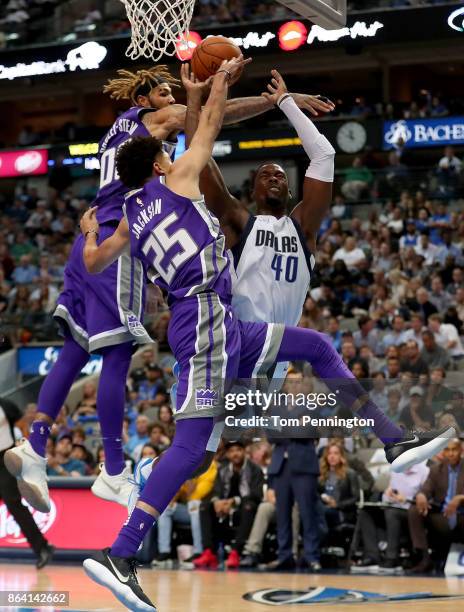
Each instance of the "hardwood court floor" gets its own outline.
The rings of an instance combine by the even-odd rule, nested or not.
[[[247,592],[267,588],[305,589],[309,587],[324,586],[389,593],[430,591],[439,594],[464,595],[464,579],[424,578],[337,575],[282,574],[231,572],[195,572],[140,569],[139,576],[144,589],[157,605],[159,612],[265,612],[272,607],[243,600],[242,595]],[[44,611],[53,612],[121,611],[125,609],[105,590],[87,578],[79,565],[52,565],[38,572],[33,565],[1,562],[0,567],[0,590],[24,590],[28,591],[53,590],[70,592],[69,608],[39,608]],[[378,611],[411,612],[464,612],[464,599],[449,600],[397,602],[353,604],[332,604],[304,606],[305,610],[344,612]],[[278,606],[282,612],[296,612],[301,606]],[[0,607],[0,611],[6,610],[28,612],[38,608],[8,608]]]

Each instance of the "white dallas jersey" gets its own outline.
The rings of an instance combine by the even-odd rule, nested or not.
[[[281,323],[293,326],[298,324],[307,294],[315,261],[314,257],[309,251],[302,231],[297,221],[287,216],[279,218],[269,215],[250,216],[239,243],[232,249],[233,263],[232,277],[233,285],[233,294],[232,305],[239,319],[246,321],[276,323]]]

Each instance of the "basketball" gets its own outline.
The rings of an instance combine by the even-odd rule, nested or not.
[[[215,74],[224,60],[229,60],[240,55],[241,51],[239,47],[233,43],[230,39],[222,36],[212,36],[205,39],[195,50],[192,57],[191,64],[192,71],[199,80],[204,81],[209,77]],[[241,71],[235,78],[233,82],[237,81],[241,73]]]

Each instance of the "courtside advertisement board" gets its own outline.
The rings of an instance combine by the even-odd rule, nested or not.
[[[36,523],[49,542],[59,549],[76,550],[94,550],[101,549],[114,539],[127,515],[127,510],[118,504],[105,501],[93,495],[90,489],[50,489],[51,503],[51,512],[43,513],[29,507]],[[15,549],[28,548],[28,544],[19,527],[3,502],[0,503],[0,549]],[[89,520],[90,517],[105,517],[101,521]],[[23,499],[23,505],[28,505]]]

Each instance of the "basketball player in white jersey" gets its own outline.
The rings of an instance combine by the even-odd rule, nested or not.
[[[271,82],[262,97],[281,109],[297,132],[310,161],[304,180],[302,201],[290,212],[289,207],[291,197],[287,176],[281,165],[270,161],[260,165],[256,173],[252,197],[256,204],[256,215],[252,215],[229,191],[216,162],[212,159],[201,175],[200,187],[208,207],[218,218],[232,256],[233,307],[238,319],[246,321],[280,323],[293,326],[299,323],[315,262],[316,239],[321,223],[328,211],[332,197],[335,151],[325,136],[320,133],[314,124],[294,103],[280,74],[273,69]],[[201,101],[204,89],[192,79],[185,83],[189,102],[185,125],[187,145],[195,132],[201,109]],[[289,363],[277,363],[273,376],[273,388],[280,388],[286,376]],[[216,450],[223,427],[219,422],[207,448],[212,453]],[[335,105],[325,99],[331,111]]]
[[[295,332],[309,332],[312,338],[311,330],[295,330],[305,300],[314,263],[314,255],[318,230],[331,202],[335,151],[328,141],[317,129],[310,119],[300,111],[288,93],[284,79],[273,69],[269,92],[262,95],[282,110],[294,127],[310,160],[304,181],[302,201],[288,214],[290,197],[287,177],[282,167],[272,162],[266,162],[258,168],[255,179],[253,196],[257,206],[257,216],[252,216],[229,192],[218,168],[212,159],[200,178],[200,189],[210,210],[219,220],[233,254],[233,279],[232,302],[234,314],[242,320],[255,322],[282,323]],[[388,462],[393,463],[401,453],[410,452],[411,456],[417,457],[417,448],[438,449],[454,430],[411,435],[403,434],[366,395],[355,409],[363,417],[372,418],[380,438],[385,439]],[[202,86],[191,79],[191,84],[186,86],[189,97],[186,121],[187,144],[195,132],[201,110]],[[223,416],[218,418],[207,445],[205,459],[191,477],[197,476],[207,469],[217,449],[224,426]],[[339,378],[340,364],[336,359],[331,359],[323,374],[319,363],[317,371],[323,380]],[[157,459],[150,463],[138,465],[135,474],[135,483],[142,489],[144,480],[153,468]],[[346,373],[343,365],[340,380],[352,380]],[[316,355],[310,363],[316,364],[324,351]],[[135,495],[129,504],[129,511],[136,503]],[[286,370],[282,369],[278,376],[284,378]],[[327,345],[336,354],[329,341]]]
[[[269,92],[261,97],[282,109],[296,130],[311,161],[304,180],[302,201],[289,213],[290,194],[286,172],[280,165],[272,162],[265,162],[257,169],[253,193],[257,214],[253,215],[229,192],[217,164],[212,158],[200,177],[200,188],[205,197],[206,205],[219,220],[228,247],[231,251],[233,291],[232,305],[238,318],[244,321],[278,323],[294,326],[298,324],[307,294],[314,263],[317,233],[331,203],[335,152],[326,137],[321,134],[310,119],[300,111],[293,101],[280,74],[273,69]],[[192,77],[182,79],[188,96],[187,113],[185,120],[186,146],[190,143],[198,124],[203,96],[207,86]],[[225,423],[219,419],[208,443],[205,463],[196,471],[197,475],[203,472],[209,465],[217,449]],[[279,389],[285,378],[289,363],[277,363],[274,372],[273,389]],[[151,465],[143,465],[136,470],[135,481],[140,486],[144,472],[149,473]],[[135,505],[137,492],[129,502],[129,509]],[[326,108],[333,110],[334,104],[325,99]],[[308,110],[315,116],[319,109],[313,107]]]
[[[297,131],[310,161],[303,184],[303,200],[289,213],[290,195],[287,176],[281,165],[270,161],[260,165],[256,173],[253,192],[257,215],[253,215],[229,192],[217,164],[212,159],[201,175],[201,188],[209,208],[219,219],[233,257],[233,304],[235,312],[241,320],[274,322],[295,325],[299,322],[306,297],[315,260],[316,238],[322,221],[328,211],[332,197],[335,151],[325,136],[321,134],[311,120],[296,107],[287,91],[284,81],[277,71],[272,71],[273,78],[269,86],[270,92],[262,95],[282,110]],[[196,90],[187,86],[189,98],[196,97],[196,105],[189,107],[189,114],[200,110],[200,88]],[[187,144],[194,131],[197,118],[187,115],[186,124]]]
[[[290,195],[286,173],[280,165],[270,162],[260,165],[256,176],[253,195],[257,206],[257,215],[252,215],[228,190],[218,166],[212,158],[200,177],[200,189],[211,212],[218,217],[228,247],[232,252],[233,308],[239,318],[244,321],[278,323],[295,326],[299,321],[309,286],[314,260],[317,232],[331,202],[335,151],[327,140],[293,102],[280,75],[274,70],[270,92],[261,96],[271,109],[279,100],[283,110],[293,124],[311,161],[304,182],[303,200],[288,214]],[[198,126],[204,94],[209,85],[198,81],[183,67],[182,82],[187,92],[187,113],[185,117],[186,146],[188,146]],[[196,472],[201,474],[210,463],[219,443],[225,424],[219,420],[208,443],[206,463]],[[321,97],[308,96],[305,108],[314,116],[334,109],[334,103]],[[277,385],[285,379],[288,363],[276,364],[274,375]],[[149,474],[152,465],[140,465],[135,474],[135,481],[140,487],[143,477],[142,470]],[[135,505],[137,494],[136,490],[129,503],[129,510]]]

